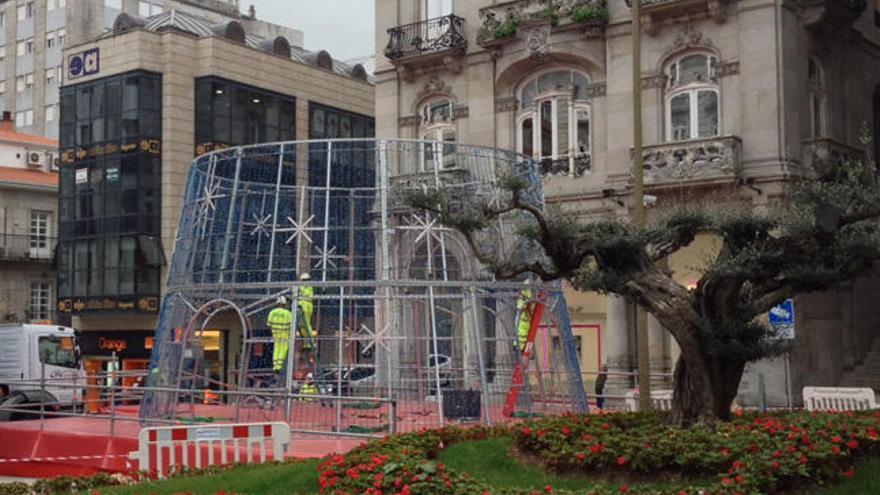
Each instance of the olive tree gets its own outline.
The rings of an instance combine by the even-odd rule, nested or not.
[[[424,189],[407,193],[404,200],[409,206],[425,210],[466,239],[475,256],[500,279],[512,279],[530,272],[547,281],[565,279],[577,290],[620,295],[634,300],[652,314],[672,335],[682,351],[674,370],[673,422],[684,425],[728,419],[746,363],[782,353],[781,343],[768,337],[770,330],[758,317],[793,295],[825,290],[868,271],[880,256],[880,191],[875,167],[860,163],[852,163],[823,176],[789,180],[784,198],[768,211],[720,211],[685,203],[659,212],[645,229],[614,218],[600,218],[587,221],[544,208],[528,194],[530,183],[518,177],[505,177],[501,182],[502,193],[489,202],[476,195],[453,196],[439,189]],[[701,233],[716,236],[722,246],[715,257],[706,261],[695,287],[687,287],[676,281],[665,261],[670,255],[688,246]],[[480,234],[492,231],[497,219],[513,213],[526,218],[516,232],[521,240],[537,249],[539,256],[528,258],[495,248],[498,240]]]

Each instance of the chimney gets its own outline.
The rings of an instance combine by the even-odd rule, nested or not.
[[[12,118],[12,113],[9,111],[2,111],[2,120],[0,120],[0,131],[9,132],[14,132],[15,128],[14,122]]]
[[[251,18],[252,19],[256,19],[256,10],[254,5],[252,4],[251,4],[248,11]]]

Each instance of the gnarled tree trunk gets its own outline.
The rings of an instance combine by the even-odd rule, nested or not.
[[[731,405],[736,396],[745,365],[744,361],[731,359],[713,355],[701,348],[684,349],[675,367],[674,374],[674,388],[672,410],[672,420],[675,425],[686,426],[729,420],[731,415]]]

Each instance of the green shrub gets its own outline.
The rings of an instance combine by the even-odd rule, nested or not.
[[[519,23],[519,19],[513,18],[509,18],[500,26],[494,30],[492,34],[493,38],[497,39],[506,37],[511,36],[516,33]]]
[[[793,413],[741,416],[728,423],[684,429],[666,426],[663,416],[656,414],[621,414],[543,418],[508,427],[447,428],[388,437],[362,445],[348,454],[330,457],[319,465],[319,485],[322,493],[407,494],[427,493],[467,495],[496,494],[517,495],[528,490],[501,490],[449,469],[436,461],[439,451],[452,444],[507,436],[512,438],[521,452],[536,460],[547,470],[560,473],[575,473],[603,480],[638,479],[681,480],[661,488],[647,486],[631,487],[611,482],[598,483],[586,492],[601,495],[624,493],[651,495],[694,495],[701,491],[715,495],[765,493],[808,485],[820,485],[853,475],[854,461],[865,454],[879,452],[880,412],[854,413]],[[554,493],[567,492],[547,486]]]
[[[586,21],[599,19],[607,21],[608,19],[608,12],[606,7],[602,6],[596,6],[588,5],[590,6],[577,7],[573,9],[570,16],[572,20],[577,23],[587,22]]]

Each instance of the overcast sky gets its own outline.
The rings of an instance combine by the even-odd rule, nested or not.
[[[257,18],[298,29],[304,32],[305,48],[310,50],[325,49],[335,58],[343,60],[374,55],[374,34],[375,0],[241,0],[241,10],[247,12],[249,5],[253,4],[257,12]]]

